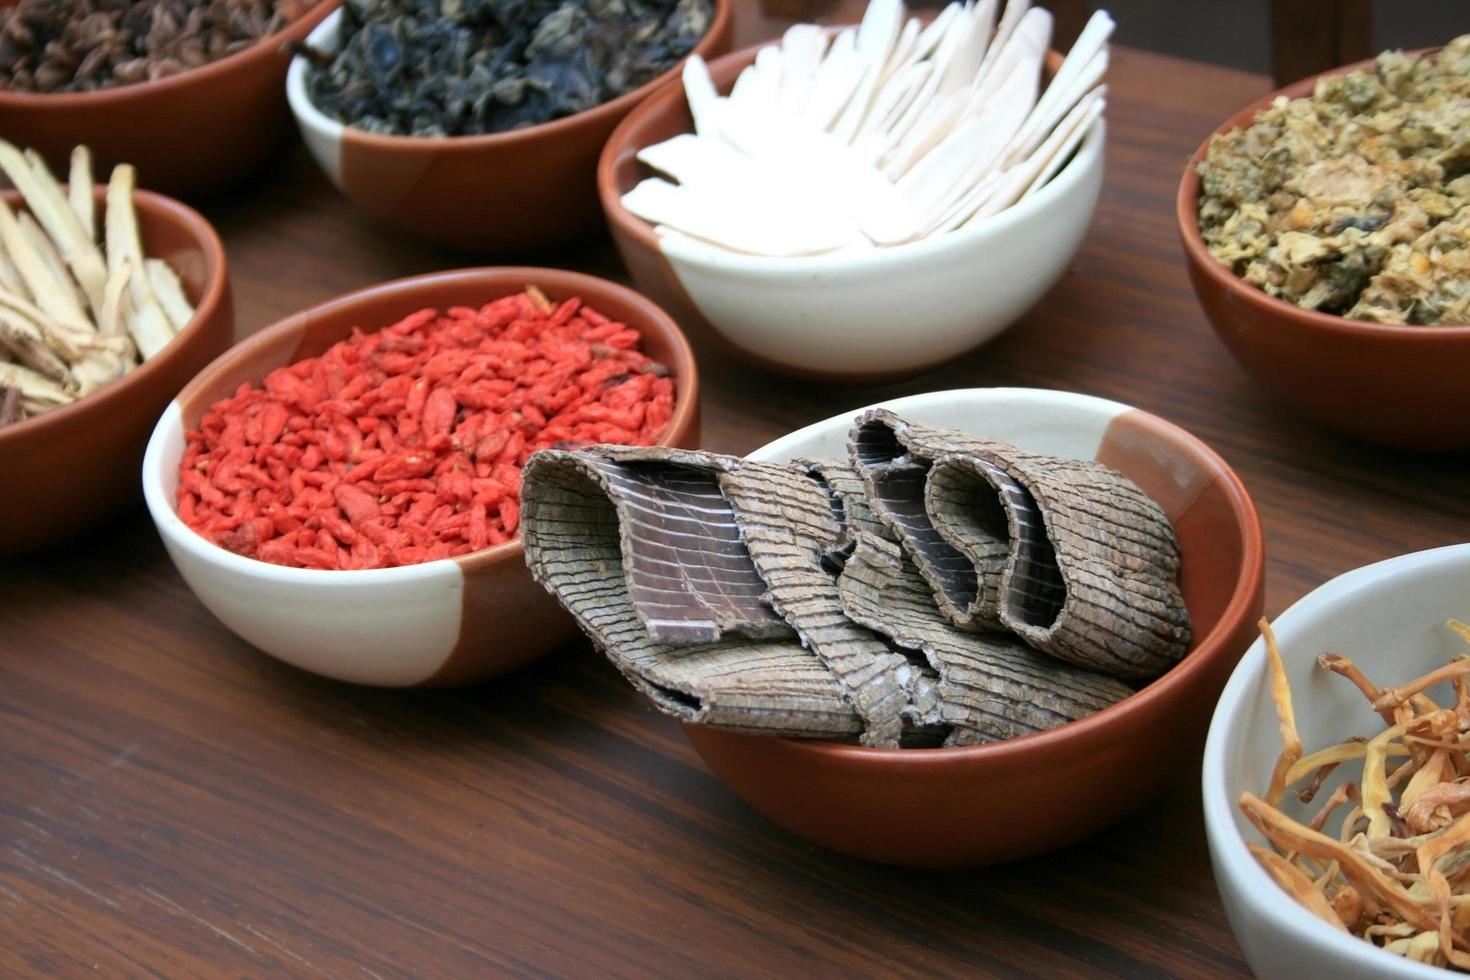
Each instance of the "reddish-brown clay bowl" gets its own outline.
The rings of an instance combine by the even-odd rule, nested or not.
[[[698,377],[692,353],[675,321],[651,302],[621,285],[578,273],[538,268],[481,268],[417,276],[359,290],[294,315],[260,331],[207,366],[162,412],[143,464],[143,490],[152,517],[175,564],[198,598],[226,625],[261,650],[305,670],[350,682],[396,687],[469,683],[528,663],[575,633],[573,622],[529,574],[519,539],[458,558],[395,568],[343,571],[288,568],[239,556],[201,538],[178,518],[174,502],[185,431],[194,427],[208,407],[246,382],[258,383],[273,369],[319,354],[357,328],[373,332],[423,308],[476,307],[534,284],[555,302],[574,296],[642,333],[642,351],[669,366],[676,380],[676,407],[662,444],[693,448],[699,439]]]
[[[144,185],[172,195],[194,198],[228,187],[258,169],[290,132],[283,83],[291,57],[283,46],[303,39],[337,6],[338,0],[324,0],[283,30],[234,55],[164,79],[84,93],[29,94],[0,91],[0,135],[14,144],[37,149],[59,173],[65,173],[69,154],[78,143],[90,147],[101,180],[115,163],[133,163]],[[11,6],[16,0],[0,0],[0,5]]]
[[[479,136],[428,138],[373,134],[338,122],[316,108],[307,92],[308,62],[298,56],[287,75],[288,99],[306,144],[331,181],[360,208],[382,223],[421,240],[454,247],[495,252],[539,249],[593,232],[599,223],[595,175],[599,151],[615,127],[641,100],[680,72],[678,65],[632,92],[581,113],[524,129]],[[708,30],[692,50],[707,60],[730,49],[732,0],[712,0],[715,14]],[[316,48],[331,51],[338,49],[341,13],[331,15],[307,40]]]
[[[0,546],[0,554],[13,554],[38,548],[86,529],[139,499],[138,471],[153,423],[179,389],[204,366],[229,347],[233,339],[234,315],[225,253],[215,230],[194,210],[174,200],[145,191],[136,191],[134,197],[144,248],[149,256],[163,259],[177,271],[197,312],[192,322],[159,353],[130,372],[74,403],[0,429]],[[12,209],[23,207],[14,190],[0,194]],[[97,194],[100,215],[104,193],[99,187]]]
[[[1195,152],[1184,173],[1177,195],[1177,218],[1193,286],[1212,326],[1234,357],[1269,389],[1323,426],[1367,440],[1423,450],[1470,450],[1470,326],[1399,326],[1374,324],[1305,309],[1270,296],[1241,279],[1209,253],[1198,227],[1199,164],[1209,148],[1208,138]],[[1246,126],[1277,97],[1294,98],[1309,95],[1320,75],[1303,80],[1257,100],[1223,123],[1215,134]],[[1339,74],[1373,66],[1371,59],[1324,73]]]
[[[1193,645],[1178,665],[1120,703],[1078,721],[1041,733],[975,747],[895,750],[731,733],[692,725],[684,729],[696,750],[739,796],[779,825],[825,847],[864,859],[914,866],[962,866],[1014,860],[1065,846],[1111,823],[1147,801],[1168,780],[1196,769],[1214,702],[1240,656],[1252,641],[1263,604],[1263,539],[1256,510],[1243,484],[1223,460],[1199,440],[1165,420],[1114,402],[1066,392],[999,388],[926,393],[883,404],[904,418],[999,438],[1042,453],[1101,460],[1128,475],[1164,507],[1176,529],[1182,549],[1181,585],[1192,620]],[[842,456],[854,411],[810,426],[751,453],[751,458],[771,461]]]

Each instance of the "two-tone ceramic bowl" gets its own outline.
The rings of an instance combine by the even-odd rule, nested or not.
[[[35,148],[58,173],[65,173],[69,155],[76,144],[88,145],[101,178],[117,163],[135,164],[144,185],[169,194],[193,198],[228,187],[259,169],[289,134],[291,124],[282,85],[291,59],[287,46],[308,36],[336,7],[339,0],[322,0],[280,31],[235,54],[173,76],[89,92],[40,94],[0,91],[0,135],[19,146]]]
[[[873,861],[922,866],[961,866],[1014,860],[1064,846],[1108,825],[1143,804],[1198,755],[1210,709],[1241,653],[1250,644],[1263,603],[1263,541],[1256,510],[1243,484],[1224,461],[1198,439],[1163,419],[1112,401],[1057,391],[1001,388],[936,392],[888,401],[882,406],[915,421],[995,437],[1038,452],[1105,462],[1132,478],[1162,506],[1176,529],[1183,553],[1180,583],[1192,619],[1193,645],[1177,665],[1121,702],[1080,720],[1048,731],[979,746],[929,749],[889,749],[734,733],[686,725],[687,736],[711,769],[750,805],[790,832],[834,850]],[[753,452],[751,458],[769,461],[843,456],[854,410],[794,432]]]
[[[1353,684],[1316,666],[1318,656],[1329,651],[1350,658],[1375,685],[1397,685],[1442,666],[1465,651],[1465,643],[1445,625],[1448,619],[1470,619],[1470,545],[1458,545],[1402,556],[1350,571],[1320,586],[1277,617],[1272,625],[1292,692],[1295,723],[1307,752],[1357,737],[1373,737],[1386,726]],[[1442,980],[1454,974],[1389,952],[1330,926],[1297,904],[1259,865],[1246,845],[1265,842],[1236,804],[1244,791],[1263,797],[1282,747],[1264,643],[1259,638],[1242,658],[1221,695],[1210,726],[1203,767],[1204,816],[1215,880],[1231,925],[1253,974],[1265,980],[1329,977],[1345,980]],[[1288,792],[1281,808],[1297,820],[1309,820],[1340,780],[1361,778],[1359,764],[1345,764],[1324,786],[1315,805],[1301,804]],[[1454,700],[1444,686],[1428,692],[1441,703]]]
[[[518,539],[453,559],[393,568],[341,571],[283,567],[234,554],[194,533],[177,515],[175,497],[186,434],[212,404],[244,383],[258,383],[274,369],[319,354],[358,328],[371,332],[424,308],[476,307],[534,284],[555,302],[575,295],[602,313],[641,332],[643,352],[668,366],[676,380],[676,409],[661,444],[693,448],[698,442],[698,379],[693,356],[677,325],[654,304],[620,285],[578,273],[536,268],[488,268],[439,273],[395,281],[354,292],[294,315],[260,331],[210,364],[167,406],[154,431],[143,466],[143,487],[149,511],[177,568],[203,604],[233,631],[261,650],[305,670],[346,681],[394,687],[468,683],[527,663],[574,635],[574,624],[529,574]]]
[[[940,365],[994,338],[1031,308],[1064,273],[1090,225],[1102,184],[1106,124],[1096,119],[1075,154],[1049,182],[1032,195],[975,225],[906,245],[864,253],[786,258],[755,256],[723,251],[677,236],[664,237],[622,205],[622,196],[653,173],[635,158],[642,149],[693,129],[682,82],[674,79],[633,110],[608,140],[598,165],[598,193],[618,250],[639,289],[676,314],[687,327],[707,326],[755,360],[792,374],[837,380],[872,381],[916,374]],[[728,93],[741,72],[754,62],[759,45],[716,60],[708,67],[718,91]],[[1048,58],[1049,73],[1061,63],[1055,51]]]
[[[333,184],[366,213],[386,225],[420,240],[462,248],[498,252],[544,248],[596,230],[599,223],[595,177],[598,155],[611,132],[636,104],[678,74],[678,66],[631,92],[583,112],[535,126],[487,135],[452,137],[416,137],[376,134],[346,125],[326,115],[312,103],[306,84],[311,67],[304,57],[296,57],[287,76],[287,97],[307,147]],[[730,49],[732,0],[713,0],[714,15],[708,30],[692,51],[708,59]],[[306,39],[316,49],[333,52],[339,48],[342,15],[337,11]]]
[[[174,269],[196,311],[193,320],[157,355],[76,402],[0,428],[0,551],[0,555],[28,551],[81,533],[139,499],[137,474],[154,420],[187,381],[230,346],[234,332],[234,314],[226,256],[217,233],[200,214],[180,202],[146,191],[134,191],[134,201],[145,254],[165,261]],[[13,210],[24,209],[17,192],[7,191],[0,195]],[[96,189],[100,212],[106,191]]]
[[[1270,391],[1321,425],[1363,439],[1421,450],[1470,450],[1470,326],[1408,326],[1376,324],[1307,309],[1271,296],[1241,279],[1209,253],[1198,227],[1200,180],[1197,169],[1210,147],[1207,138],[1191,157],[1178,188],[1175,211],[1192,284],[1212,326],[1230,353]],[[1320,75],[1300,81],[1251,103],[1219,126],[1216,135],[1247,126],[1278,97],[1296,98],[1310,95]],[[1372,60],[1333,69],[1327,76],[1373,67]]]

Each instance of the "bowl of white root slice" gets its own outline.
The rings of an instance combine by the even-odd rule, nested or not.
[[[179,388],[233,342],[233,314],[224,249],[214,229],[196,211],[174,200],[136,188],[134,168],[121,164],[103,181],[94,181],[87,149],[77,148],[65,184],[36,155],[0,141],[0,174],[11,188],[0,192],[0,514],[0,555],[28,551],[81,532],[139,498],[141,460],[152,425]]]

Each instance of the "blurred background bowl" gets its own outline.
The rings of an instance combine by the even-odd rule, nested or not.
[[[613,129],[636,104],[680,73],[678,65],[639,88],[586,111],[535,126],[487,135],[435,138],[376,134],[342,124],[317,109],[307,92],[308,61],[297,56],[287,76],[287,96],[307,147],[332,182],[363,211],[390,227],[423,241],[460,248],[498,252],[539,249],[595,232],[599,225],[595,177],[598,154]],[[730,49],[732,0],[712,0],[714,13],[708,30],[691,51],[709,59]],[[307,38],[310,45],[326,51],[337,51],[342,14],[336,11]]]
[[[1062,847],[1108,825],[1149,800],[1167,781],[1192,767],[1205,733],[1210,707],[1253,634],[1263,603],[1263,542],[1256,510],[1244,486],[1224,461],[1195,437],[1158,417],[1100,398],[1048,390],[999,388],[926,393],[882,403],[904,418],[1005,440],[1036,452],[1103,461],[1132,478],[1164,508],[1175,528],[1182,548],[1181,584],[1195,635],[1187,655],[1169,671],[1117,705],[1049,731],[974,747],[898,750],[735,733],[688,725],[685,733],[711,769],[751,806],[786,829],[817,844],[864,859],[904,865],[965,866],[1018,859]],[[749,454],[760,461],[845,457],[847,433],[860,408],[797,431]]]
[[[80,93],[32,94],[0,91],[0,135],[16,145],[37,149],[57,173],[66,174],[70,152],[78,143],[90,147],[101,180],[118,163],[134,163],[142,183],[165,194],[193,198],[224,189],[258,170],[289,134],[289,116],[282,87],[291,56],[284,45],[304,39],[337,5],[339,0],[322,0],[301,18],[241,52],[161,80]],[[0,5],[12,6],[16,0],[0,0]]]
[[[1458,545],[1395,558],[1351,571],[1320,586],[1280,615],[1272,624],[1291,687],[1297,728],[1307,752],[1359,736],[1371,737],[1386,726],[1350,682],[1317,667],[1316,657],[1328,651],[1350,657],[1375,684],[1399,684],[1445,664],[1466,645],[1444,625],[1451,618],[1465,619],[1470,608],[1470,545]],[[1265,843],[1236,805],[1243,791],[1263,796],[1282,745],[1271,693],[1264,642],[1258,638],[1236,668],[1218,703],[1210,726],[1203,767],[1204,816],[1215,879],[1232,927],[1252,972],[1263,980],[1291,980],[1316,976],[1356,980],[1375,978],[1447,978],[1454,973],[1411,961],[1329,926],[1301,907],[1275,884],[1247,849],[1247,843]],[[1298,820],[1308,820],[1337,783],[1361,773],[1361,766],[1348,764],[1326,782],[1315,805],[1301,804],[1288,792],[1281,808]],[[1443,688],[1430,693],[1444,704]]]
[[[1212,327],[1237,361],[1273,393],[1325,427],[1360,438],[1420,450],[1470,450],[1470,327],[1381,325],[1305,309],[1269,295],[1239,277],[1209,253],[1198,227],[1199,176],[1196,169],[1207,153],[1210,140],[1206,139],[1191,158],[1178,189],[1176,211],[1191,281]],[[1224,122],[1215,134],[1246,126],[1277,97],[1295,98],[1311,94],[1318,75],[1264,96]],[[1339,74],[1374,66],[1371,60],[1338,68],[1325,74]]]
[[[693,130],[681,80],[673,79],[632,112],[609,138],[598,165],[598,193],[618,249],[638,288],[672,311],[687,327],[706,324],[753,359],[779,370],[828,380],[873,381],[914,374],[936,367],[995,337],[1034,305],[1061,276],[1086,234],[1101,190],[1105,121],[1095,121],[1072,159],[1039,192],[974,226],[899,247],[856,256],[817,256],[793,259],[740,255],[684,241],[662,242],[652,226],[623,208],[621,197],[653,172],[635,159],[641,149]],[[728,93],[739,73],[753,62],[762,44],[715,60],[709,68],[719,92]],[[1048,73],[1057,70],[1061,56],[1048,54]]]
[[[359,328],[370,333],[424,308],[477,307],[535,284],[554,302],[577,296],[595,309],[640,331],[644,353],[668,366],[676,380],[676,407],[662,444],[693,448],[698,443],[698,377],[692,353],[677,325],[650,301],[620,285],[579,273],[537,268],[485,268],[412,277],[359,290],[284,319],[258,332],[207,366],[165,409],[154,431],[143,467],[143,488],[149,511],[178,570],[203,604],[229,628],[266,653],[308,671],[341,680],[384,686],[448,685],[473,682],[527,663],[571,637],[576,628],[552,597],[532,580],[518,539],[453,559],[393,568],[343,571],[284,567],[237,555],[204,539],[181,521],[175,509],[176,476],[188,429],[194,428],[208,407],[244,383],[260,383],[273,369],[318,355]]]
[[[177,272],[196,311],[194,318],[163,350],[122,377],[75,402],[0,429],[0,554],[11,554],[41,547],[84,531],[139,499],[138,471],[154,420],[190,378],[232,344],[234,316],[225,252],[216,232],[199,213],[177,201],[146,191],[135,191],[134,198],[145,254],[165,261]],[[16,191],[0,194],[13,210],[25,209]],[[100,217],[106,189],[99,187],[96,192]]]

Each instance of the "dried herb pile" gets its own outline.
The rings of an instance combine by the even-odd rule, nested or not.
[[[0,90],[41,93],[83,92],[155,80],[184,72],[243,50],[289,25],[313,6],[316,0],[24,0],[14,6],[0,9]]]
[[[316,65],[307,81],[311,100],[321,111],[345,124],[377,133],[419,136],[462,136],[492,133],[534,125],[587,110],[633,90],[662,74],[688,53],[707,30],[712,16],[711,0],[371,0],[349,0],[343,5],[342,42],[336,53],[303,49]]]
[[[79,146],[72,155],[68,187],[60,185],[39,156],[0,140],[0,172],[17,188],[27,209],[16,211],[0,200],[0,425],[70,404],[159,354],[192,320],[195,312],[175,271],[163,260],[145,255],[133,200],[135,174],[132,165],[115,166],[107,186],[103,213],[97,213],[90,153]]]
[[[1038,456],[1003,443],[925,427],[877,410],[862,417],[852,433],[850,459],[778,465],[689,451],[602,446],[536,453],[524,468],[520,530],[533,576],[564,605],[615,665],[663,710],[685,721],[747,732],[846,741],[887,748],[980,744],[1053,728],[1116,703],[1181,658],[1191,636],[1178,581],[1178,544],[1165,513],[1129,481],[1103,464]]]
[[[1296,726],[1290,687],[1274,636],[1263,620],[1273,694],[1284,746],[1263,797],[1244,792],[1238,805],[1272,846],[1248,845],[1260,864],[1293,899],[1327,924],[1418,962],[1470,972],[1470,679],[1470,655],[1457,655],[1446,665],[1396,687],[1380,688],[1346,657],[1326,653],[1318,658],[1318,666],[1343,677],[1365,696],[1386,727],[1380,731],[1305,754]],[[1338,767],[1362,762],[1359,777],[1338,783],[1305,821],[1294,819],[1280,808],[1289,791],[1304,805],[1311,804]],[[1425,693],[1448,681],[1454,702],[1439,704]],[[1452,620],[1448,626],[1470,642],[1470,627]]]
[[[1470,34],[1451,41],[1436,55],[1415,58],[1393,50],[1380,55],[1373,69],[1320,79],[1311,97],[1276,101],[1245,128],[1215,137],[1201,165],[1200,229],[1211,254],[1248,282],[1269,294],[1303,307],[1379,323],[1419,325],[1470,325],[1470,64]]]

